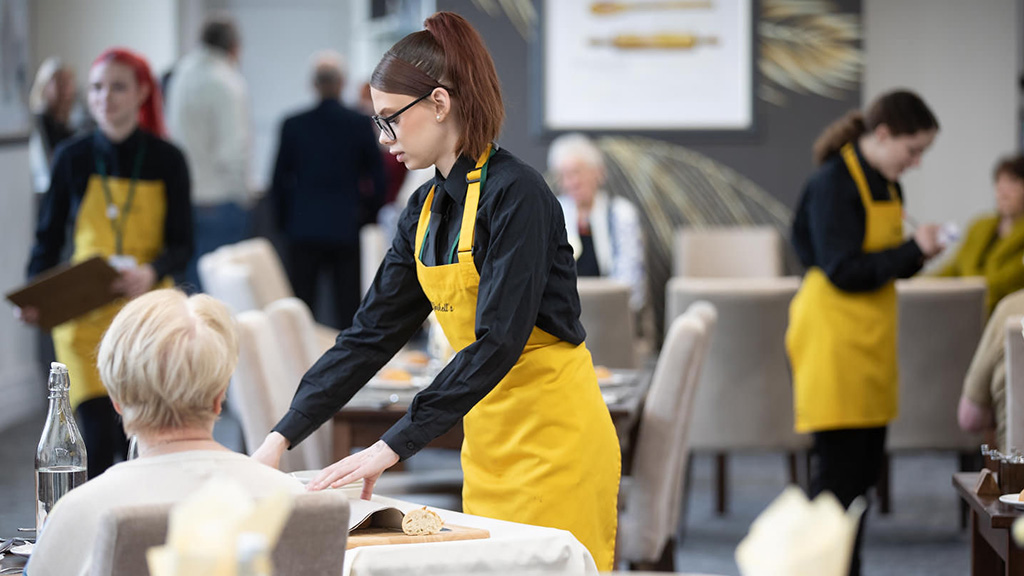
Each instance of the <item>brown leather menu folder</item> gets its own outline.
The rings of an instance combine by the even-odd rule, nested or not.
[[[61,265],[41,274],[24,286],[6,294],[7,299],[20,307],[36,307],[39,311],[39,326],[45,330],[82,315],[113,301],[122,296],[110,290],[111,284],[118,276],[118,272],[110,266],[104,258],[98,256],[74,265],[69,264]]]

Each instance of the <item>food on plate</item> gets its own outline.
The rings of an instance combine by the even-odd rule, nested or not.
[[[405,363],[412,366],[426,367],[431,359],[429,357],[424,351],[413,350],[402,354],[400,360]]]
[[[598,380],[604,380],[609,378],[613,376],[611,370],[606,367],[602,366],[595,366],[595,372]]]
[[[1024,490],[1022,490],[1018,497],[1018,500],[1024,502]]]
[[[418,509],[414,509],[406,513],[402,521],[402,529],[405,534],[414,536],[419,535],[430,535],[439,533],[443,529],[444,522],[438,514],[424,507]]]
[[[379,372],[378,376],[381,380],[407,382],[412,382],[412,375],[407,371],[403,369],[390,367],[385,367]]]

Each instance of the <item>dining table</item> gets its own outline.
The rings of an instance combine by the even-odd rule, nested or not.
[[[498,520],[431,507],[444,520],[445,525],[488,530],[488,538],[440,542],[391,544],[352,548],[346,551],[343,575],[348,576],[401,575],[406,576],[466,575],[475,574],[562,574],[570,576],[584,576],[598,574],[596,564],[588,550],[568,531]],[[371,499],[399,509],[404,513],[422,505],[384,496],[375,495]]]
[[[353,449],[370,446],[404,415],[417,392],[430,383],[429,378],[415,377],[410,381],[387,380],[378,376],[370,380],[333,418],[333,460],[337,461],[351,454]],[[598,383],[618,436],[623,456],[623,474],[628,474],[631,450],[634,444],[644,400],[651,381],[652,371],[645,369],[632,370],[613,369],[601,371]],[[461,449],[463,434],[461,422],[450,431],[431,442],[429,448]]]
[[[1024,576],[1024,550],[1015,543],[1012,534],[1012,526],[1015,521],[1024,516],[1024,510],[1000,501],[999,496],[989,496],[976,494],[974,489],[979,476],[979,472],[962,472],[953,474],[952,483],[958,495],[970,507],[971,553],[970,576]]]

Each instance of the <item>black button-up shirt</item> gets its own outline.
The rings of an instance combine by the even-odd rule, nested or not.
[[[910,238],[895,248],[873,253],[865,253],[862,248],[866,230],[866,211],[856,185],[840,154],[835,154],[824,163],[807,182],[792,225],[792,243],[804,267],[819,267],[836,287],[849,292],[874,291],[894,279],[910,277],[920,270],[924,262],[923,254],[914,240]],[[889,182],[876,170],[867,163],[857,147],[856,151],[873,199],[878,200],[889,200]],[[902,190],[898,183],[892,184],[902,200]]]
[[[431,385],[417,394],[406,414],[381,438],[404,460],[453,427],[479,401],[488,394],[517,362],[534,326],[575,345],[584,341],[573,253],[567,239],[562,209],[539,173],[502,149],[490,159],[479,202],[473,245],[475,265],[480,275],[475,323],[476,341],[458,353]],[[445,179],[438,173],[433,181],[418,189],[401,215],[396,236],[350,329],[342,333],[334,344],[303,377],[289,411],[274,429],[296,445],[338,410],[406,343],[432,310],[419,284],[414,253],[418,219],[432,183],[436,185],[429,233],[426,238],[423,261],[426,265],[447,264],[461,225],[467,189],[466,174],[476,166],[471,158],[461,157]]]

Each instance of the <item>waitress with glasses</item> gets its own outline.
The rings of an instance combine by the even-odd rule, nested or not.
[[[371,92],[382,143],[410,170],[435,166],[436,178],[415,193],[401,216],[395,239],[353,323],[304,376],[288,411],[253,457],[276,467],[284,450],[297,444],[336,412],[402,347],[433,310],[457,355],[429,386],[416,395],[406,415],[373,445],[324,469],[309,485],[316,490],[364,479],[363,497],[368,498],[380,473],[400,460],[408,458],[463,420],[465,438],[462,450],[464,512],[474,515],[569,530],[589,549],[601,571],[613,568],[620,461],[618,439],[600,392],[580,321],[575,265],[559,203],[536,171],[492,143],[500,131],[504,110],[494,64],[478,33],[460,16],[441,11],[425,21],[426,30],[408,35],[386,53],[371,78]]]

